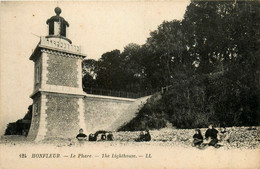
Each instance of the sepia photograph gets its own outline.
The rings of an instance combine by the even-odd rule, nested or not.
[[[0,169],[165,169],[260,169],[260,9],[260,2],[256,0],[231,0],[227,1],[185,0],[155,1],[100,1],[96,0],[82,1],[9,1],[0,1]]]

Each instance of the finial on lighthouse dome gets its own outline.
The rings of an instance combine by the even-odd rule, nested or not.
[[[56,7],[54,10],[56,14],[57,15],[53,16],[46,21],[46,23],[49,27],[49,33],[48,37],[60,38],[65,39],[71,43],[71,41],[67,38],[66,37],[66,30],[68,26],[69,28],[69,23],[62,17],[60,15],[62,11],[60,7]]]
[[[54,9],[54,10],[57,16],[59,16],[62,11],[61,8],[57,7]]]

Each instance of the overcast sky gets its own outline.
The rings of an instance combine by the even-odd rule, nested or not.
[[[82,46],[83,52],[90,58],[99,59],[103,53],[116,49],[123,50],[124,46],[130,43],[144,44],[150,32],[156,29],[164,20],[169,21],[175,19],[182,20],[186,7],[190,2],[187,0],[175,0],[177,1],[157,2],[88,2],[84,1],[76,2],[6,2],[1,2],[0,39],[0,88],[1,86],[0,95],[0,134],[3,134],[7,123],[16,121],[18,119],[23,117],[27,111],[27,107],[33,102],[29,97],[33,90],[33,62],[29,60],[32,51],[36,46],[40,39],[34,35],[43,36],[47,36],[47,29],[46,20],[55,14],[53,9],[58,5],[62,10],[61,16],[65,18],[70,24],[67,37],[72,40],[73,44]]]

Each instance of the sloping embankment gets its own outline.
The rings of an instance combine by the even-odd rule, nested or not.
[[[118,128],[132,120],[137,114],[137,113],[139,110],[147,101],[151,96],[152,95],[144,97],[137,99],[136,100],[136,101],[129,105],[127,109],[126,109],[124,113],[120,114],[122,115],[118,117],[111,125],[108,129],[112,131],[114,131],[118,129]]]

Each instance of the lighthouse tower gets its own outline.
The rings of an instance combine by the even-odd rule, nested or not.
[[[73,44],[71,40],[66,37],[66,31],[69,24],[64,18],[60,16],[62,11],[58,6],[54,10],[56,14],[46,21],[49,28],[49,31],[47,36],[41,38],[30,58],[34,63],[34,87],[33,92],[30,97],[33,99],[33,110],[30,130],[28,134],[28,138],[36,141],[48,138],[73,138],[77,134],[79,129],[81,128],[85,129],[84,108],[83,98],[85,95],[82,89],[82,60],[86,57],[81,51],[81,47]]]

